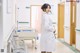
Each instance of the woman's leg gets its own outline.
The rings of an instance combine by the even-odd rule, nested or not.
[[[41,51],[41,53],[46,53],[46,51]]]

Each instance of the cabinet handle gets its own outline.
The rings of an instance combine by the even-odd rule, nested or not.
[[[71,29],[67,26],[64,26],[64,28],[69,29]]]
[[[80,29],[77,29],[75,30],[80,32]]]

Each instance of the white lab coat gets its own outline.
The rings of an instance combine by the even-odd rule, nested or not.
[[[41,38],[40,43],[41,51],[53,52],[55,49],[55,37],[53,32],[54,30],[53,23],[52,25],[53,21],[52,22],[53,18],[52,20],[53,16],[51,13],[48,13],[44,12],[42,16],[41,31]]]

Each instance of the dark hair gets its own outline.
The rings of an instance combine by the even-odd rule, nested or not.
[[[42,5],[41,9],[44,11],[46,10],[49,5],[50,10],[51,8],[52,7],[48,4],[46,3]]]

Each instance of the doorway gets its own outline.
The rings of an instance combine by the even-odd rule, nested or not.
[[[59,5],[58,3],[58,38],[62,38],[63,40],[64,36],[64,3],[60,3]]]
[[[31,13],[30,12],[31,16],[30,14],[31,18],[30,20],[32,21],[30,21],[31,23],[31,28],[35,29],[39,34],[41,31],[41,18],[42,14],[41,5],[31,5],[31,11],[30,9]]]
[[[76,2],[71,2],[71,16],[70,21],[71,19],[70,26],[70,45],[75,45],[76,43],[76,34],[75,30],[76,26]]]

